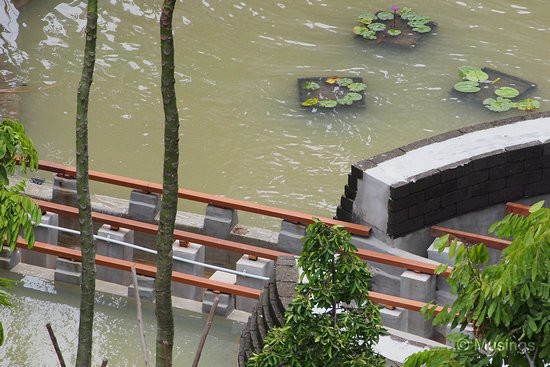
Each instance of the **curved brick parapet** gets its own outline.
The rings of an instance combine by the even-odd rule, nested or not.
[[[550,111],[480,124],[428,138],[354,164],[337,211],[337,218],[369,225],[393,238],[398,238],[446,219],[508,201],[550,193]]]

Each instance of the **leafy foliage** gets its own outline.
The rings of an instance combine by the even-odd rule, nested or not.
[[[359,15],[358,20],[361,24],[361,25],[353,27],[353,33],[370,40],[376,40],[377,38],[376,32],[382,32],[386,30],[387,35],[394,37],[402,34],[402,30],[397,26],[396,25],[396,16],[398,15],[403,21],[407,22],[408,26],[415,32],[420,33],[426,33],[431,32],[432,29],[429,24],[431,24],[431,18],[426,16],[420,15],[415,12],[410,8],[405,7],[399,12],[399,7],[395,6],[392,6],[392,12],[386,11],[380,11],[376,14],[366,12]]]
[[[489,77],[488,74],[483,71],[479,68],[471,66],[461,66],[463,67],[459,67],[459,76],[463,79],[469,81],[476,82],[480,82],[488,80]]]
[[[404,367],[464,366],[468,367],[499,366],[538,367],[550,364],[550,209],[543,207],[543,201],[531,206],[529,217],[510,214],[488,230],[501,238],[512,238],[512,244],[503,251],[501,262],[482,268],[488,259],[488,251],[484,244],[466,245],[454,240],[449,242],[449,236],[444,236],[437,240],[436,246],[441,253],[448,244],[450,257],[455,257],[456,261],[448,280],[452,292],[458,296],[451,308],[438,314],[433,321],[437,324],[451,323],[452,328],[460,326],[462,331],[469,323],[474,326],[474,338],[459,334],[454,336],[454,349],[433,349],[409,356]],[[435,304],[423,310],[429,318],[434,315]]]
[[[388,29],[387,32],[390,36],[397,36],[401,34],[402,32],[401,30],[395,29]]]
[[[497,89],[496,88],[495,93],[496,95],[505,98],[513,98],[518,96],[519,95],[519,91],[515,88],[509,87],[501,87]]]
[[[501,97],[497,97],[496,99],[492,98],[488,98],[483,101],[484,106],[490,110],[496,112],[504,112],[509,110],[513,108],[514,107],[514,103],[510,100],[506,98]]]
[[[394,14],[390,12],[384,11],[380,11],[382,12],[377,13],[377,18],[381,20],[393,20],[394,18]]]
[[[519,110],[524,111],[531,111],[540,108],[540,102],[537,100],[531,98],[527,98],[515,103],[515,107]]]
[[[380,324],[379,308],[368,299],[368,290],[371,276],[366,265],[354,254],[357,250],[351,242],[351,235],[341,227],[335,226],[331,228],[318,221],[307,227],[303,251],[298,262],[303,271],[299,283],[296,288],[298,294],[285,312],[285,327],[270,329],[262,352],[251,357],[248,363],[249,367],[307,366],[312,367],[357,367],[361,366],[378,367],[384,366],[384,359],[371,350],[384,330]]]
[[[420,33],[427,33],[431,32],[432,28],[426,25],[420,24],[421,25],[416,25],[411,29],[414,31]]]
[[[307,90],[316,90],[320,89],[320,85],[317,83],[312,81],[308,81],[304,83],[304,89]]]
[[[345,86],[343,87],[349,86],[349,85],[354,83],[352,79],[350,78],[341,78],[337,80],[337,84],[340,86]]]
[[[475,81],[470,81],[469,80],[465,81],[459,82],[454,85],[454,89],[460,92],[465,93],[475,93],[479,91],[480,91],[479,84],[479,83]]]
[[[37,153],[32,142],[27,136],[23,126],[19,121],[10,119],[3,119],[0,123],[0,187],[4,187],[9,184],[8,175],[13,175],[19,159],[22,172],[25,174],[27,167],[32,170],[37,169],[38,159]]]
[[[358,17],[359,22],[363,23],[363,24],[367,25],[371,23],[378,18],[377,17],[375,14],[369,12],[365,12],[361,14]]]
[[[353,83],[348,85],[348,89],[353,92],[359,92],[363,91],[367,88],[366,84],[362,83]]]
[[[328,99],[326,100],[320,100],[319,102],[319,106],[326,108],[333,108],[337,106],[337,104],[338,104],[336,100],[332,100]]]
[[[367,26],[371,31],[378,32],[382,31],[386,29],[386,25],[382,23],[378,23],[372,23]]]
[[[13,282],[10,280],[2,278],[0,278],[0,309],[3,307],[12,307],[11,301],[10,298],[10,294],[4,289],[8,289],[13,286]],[[0,321],[0,346],[4,343],[5,339],[5,335],[2,323]]]
[[[317,97],[313,97],[315,98],[310,98],[302,102],[302,106],[307,107],[311,107],[317,105],[319,101]]]

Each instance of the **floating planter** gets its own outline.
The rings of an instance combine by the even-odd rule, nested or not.
[[[459,76],[463,79],[454,85],[453,91],[463,96],[468,96],[476,100],[484,105],[488,109],[495,112],[504,112],[515,108],[522,111],[531,111],[540,108],[540,102],[531,98],[519,99],[537,86],[535,84],[499,71],[489,68],[480,68],[469,66],[463,66],[459,68]]]
[[[379,43],[388,43],[403,46],[414,47],[421,38],[432,31],[436,25],[429,17],[418,14],[408,7],[401,10],[396,6],[392,6],[391,11],[380,11],[376,13],[364,12],[357,17],[360,24],[353,28],[353,33],[357,36],[369,40],[375,40]]]
[[[300,102],[303,107],[308,107],[330,109],[337,107],[360,106],[366,105],[364,101],[366,86],[363,82],[362,78],[356,77],[352,78],[344,77],[317,77],[313,78],[302,78],[298,79],[298,85]]]

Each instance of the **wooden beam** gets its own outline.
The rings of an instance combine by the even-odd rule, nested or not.
[[[506,202],[506,209],[509,213],[513,213],[524,216],[528,216],[530,214],[529,210],[530,206],[517,203],[508,202],[507,204]]]
[[[396,307],[402,308],[413,311],[419,312],[426,304],[426,302],[417,301],[395,296],[388,295],[376,292],[370,291],[369,294],[369,299],[373,302],[379,304]],[[441,306],[437,306],[435,313],[438,314],[445,309]]]
[[[481,235],[449,228],[438,226],[432,226],[431,231],[432,236],[439,237],[444,235],[449,234],[451,238],[454,238],[466,243],[471,244],[475,244],[482,243],[491,248],[502,250],[509,246],[511,243],[511,241],[501,239],[489,236]]]
[[[429,274],[435,274],[436,267],[440,264],[433,264],[429,263],[405,258],[392,255],[384,254],[373,251],[361,249],[358,249],[358,256],[365,260],[389,265],[402,268],[413,271]],[[447,278],[451,273],[452,267],[448,267],[443,273],[439,274]]]

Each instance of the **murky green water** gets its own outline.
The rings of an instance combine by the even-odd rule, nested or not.
[[[74,365],[77,345],[80,294],[78,286],[56,285],[52,282],[30,275],[16,277],[21,280],[12,292],[14,296],[12,309],[0,309],[0,316],[7,334],[7,341],[0,349],[0,367],[55,367],[59,365],[46,328],[46,323],[51,323],[67,365]],[[96,296],[94,328],[93,365],[100,366],[102,358],[107,358],[110,366],[143,366],[143,359],[136,316],[135,301],[99,292]],[[216,318],[207,339],[201,358],[201,366],[232,367],[236,365],[238,342],[243,325],[220,318]],[[175,310],[175,333],[174,366],[191,366],[207,315]],[[149,348],[154,352],[156,332],[154,310],[152,303],[142,302],[146,338]],[[0,277],[14,277],[14,274],[0,271]]]
[[[448,91],[457,80],[457,67],[467,64],[492,67],[538,83],[539,87],[533,94],[548,109],[550,96],[550,5],[547,0],[480,0],[366,1],[289,0],[261,1],[204,0],[178,3],[175,18],[177,88],[181,119],[181,186],[202,191],[325,215],[333,215],[351,163],[427,136],[474,123],[511,115],[515,113],[498,114],[451,97]],[[90,109],[91,168],[161,182],[163,113],[160,105],[158,33],[157,17],[160,1],[102,0],[97,64]],[[75,95],[80,74],[84,24],[83,1],[33,1],[18,17],[19,31],[11,75],[29,84],[33,92],[23,93],[22,116],[44,159],[73,164]],[[350,31],[361,11],[388,8],[392,5],[411,6],[440,24],[436,32],[414,49],[387,48],[355,39]],[[361,111],[312,114],[301,109],[297,100],[296,79],[302,76],[361,75],[368,85],[366,108]],[[110,194],[114,189],[100,188]]]

